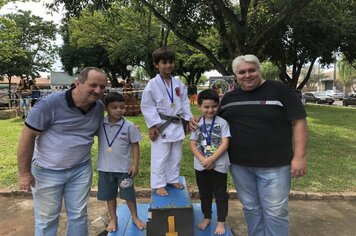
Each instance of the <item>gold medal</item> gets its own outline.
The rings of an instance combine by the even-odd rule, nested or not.
[[[173,102],[171,105],[171,109],[172,107],[174,109],[176,106]]]
[[[209,151],[211,150],[211,146],[209,144],[207,147],[206,145],[206,150]]]
[[[109,153],[112,152],[112,147],[108,147],[107,150]]]

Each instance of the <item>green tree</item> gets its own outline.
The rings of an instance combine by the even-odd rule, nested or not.
[[[231,60],[239,55],[247,53],[257,53],[261,48],[266,38],[270,37],[271,32],[277,27],[280,22],[300,12],[312,0],[288,0],[260,1],[240,0],[238,4],[237,1],[205,0],[181,0],[177,1],[165,0],[148,1],[144,0],[120,1],[115,1],[109,0],[92,3],[91,7],[98,8],[111,6],[121,2],[125,2],[140,11],[145,7],[155,15],[162,25],[162,38],[167,37],[167,32],[172,31],[180,40],[197,49],[207,57],[218,71],[224,75],[231,74],[232,71],[230,65]],[[55,0],[52,6],[58,5],[63,3],[69,14],[77,15],[79,11],[90,4],[90,1],[82,1],[80,6],[72,0]],[[203,42],[201,36],[210,31],[213,26],[217,30],[222,46],[218,51]]]
[[[144,68],[151,77],[156,73],[151,58],[152,51],[158,47],[163,46],[170,46],[177,52],[177,63],[175,73],[184,77],[188,86],[193,87],[198,83],[202,73],[208,69],[212,69],[212,65],[206,56],[196,49],[187,45],[170,32],[159,25],[157,20],[152,20],[151,12],[136,12],[130,7],[125,6],[121,7],[113,6],[106,11],[91,11],[88,9],[83,9],[78,18],[70,18],[69,23],[70,46],[79,49],[86,48],[90,48],[95,45],[99,45],[107,51],[111,61],[123,62],[118,67],[125,69],[120,73],[124,78],[124,73],[128,64]],[[215,42],[210,44],[219,45],[218,34],[215,34]],[[112,15],[118,16],[121,19],[113,18]],[[211,37],[207,37],[203,40],[211,40]]]
[[[20,62],[26,60],[27,56],[26,52],[20,45],[20,37],[21,33],[19,29],[16,27],[16,23],[13,21],[4,17],[0,17],[0,29],[1,27],[0,36],[0,77],[7,77],[9,81],[9,90],[11,90],[11,78],[14,76],[22,74],[19,67]]]
[[[278,30],[270,37],[262,51],[264,55],[270,56],[270,60],[276,64],[281,70],[280,78],[283,82],[294,88],[302,89],[309,80],[315,62],[319,57],[322,64],[328,64],[334,62],[333,52],[338,50],[349,28],[345,23],[351,16],[348,11],[350,5],[350,1],[339,1],[315,0],[298,15],[293,16],[280,23]],[[298,85],[298,81],[300,80],[301,72],[305,64],[309,64],[309,70],[304,75],[302,82]],[[287,73],[288,65],[292,67],[291,75]]]
[[[99,46],[106,51],[111,65],[116,68],[115,72],[124,78],[128,77],[130,72],[126,70],[126,65],[139,65],[145,67],[146,70],[153,71],[150,55],[154,48],[158,47],[157,38],[159,31],[157,21],[153,22],[149,15],[143,15],[134,11],[129,7],[123,7],[118,5],[111,8],[104,12],[99,10],[92,11],[88,9],[82,10],[78,18],[71,18],[69,21],[69,31],[70,45],[79,48],[90,48]]]
[[[252,53],[257,53],[261,48],[266,38],[270,37],[271,31],[275,29],[280,22],[291,16],[296,14],[308,4],[311,0],[305,0],[297,1],[291,0],[285,1],[256,1],[242,0],[238,3],[234,1],[206,0],[204,1],[170,1],[162,0],[155,1],[137,0],[154,13],[157,18],[179,38],[191,46],[196,48],[206,55],[218,71],[224,75],[231,74],[230,62],[227,66],[220,58],[226,58],[230,60],[241,54]],[[212,25],[215,27],[219,33],[223,47],[223,54],[217,54],[209,47],[199,40],[199,34],[209,29]],[[169,4],[169,13],[163,12],[160,7],[164,3]]]
[[[40,72],[49,70],[54,62],[54,60],[56,53],[56,48],[53,43],[54,42],[57,30],[55,24],[49,21],[45,21],[40,17],[32,15],[30,11],[20,11],[16,14],[11,14],[5,15],[6,18],[14,22],[19,33],[18,36],[18,43],[17,47],[21,48],[26,53],[26,58],[16,62],[17,66],[22,69],[20,76],[31,77],[38,77]]]
[[[264,79],[273,80],[275,80],[279,78],[280,71],[279,68],[270,61],[269,62],[268,60],[261,63],[261,74]]]
[[[278,66],[281,72],[280,79],[285,83],[294,88],[297,86],[299,77],[304,64],[310,64],[312,69],[317,58],[322,57],[322,63],[332,63],[332,52],[338,50],[341,45],[344,51],[352,52],[354,37],[347,37],[355,35],[354,14],[354,1],[350,0],[341,1],[319,0],[289,0],[255,1],[246,0],[234,1],[208,0],[180,0],[176,1],[166,0],[149,1],[145,0],[119,1],[107,1],[100,1],[104,7],[122,2],[141,10],[145,7],[151,11],[162,24],[162,39],[171,31],[181,40],[203,53],[218,71],[224,75],[231,74],[230,61],[238,55],[250,53],[257,54],[262,60],[269,59]],[[210,34],[213,27],[220,37],[221,46],[218,50],[202,41],[202,36]],[[63,0],[57,0],[56,3],[64,3],[69,12],[74,11],[78,8],[73,8],[73,1]],[[301,89],[309,80],[311,70],[297,87]],[[287,72],[288,66],[292,66],[292,72],[291,77]],[[93,7],[101,7],[96,2]],[[84,1],[89,5],[89,1]],[[351,20],[352,24],[348,24]]]
[[[341,57],[337,62],[337,66],[339,73],[339,79],[342,85],[349,86],[351,86],[353,91],[356,92],[356,88],[355,84],[356,80],[356,65],[355,67],[356,62],[354,62],[354,65],[350,64],[347,60],[344,55],[341,55]]]
[[[53,63],[55,53],[55,49],[52,44],[52,43],[55,38],[56,28],[53,23],[44,21],[39,17],[31,15],[29,11],[20,11],[16,14],[9,14],[0,17],[0,25],[1,29],[0,34],[0,75],[8,77],[9,83],[9,90],[11,90],[11,79],[13,76],[17,76],[29,78],[38,76],[40,71],[44,71],[49,69]]]
[[[117,77],[119,68],[115,63],[110,60],[108,52],[100,45],[95,44],[90,46],[81,46],[74,45],[70,43],[70,35],[68,32],[68,26],[66,23],[62,28],[61,34],[63,39],[63,44],[59,50],[59,54],[64,70],[70,74],[72,74],[86,67],[90,66],[94,66],[102,69],[106,72],[111,83],[113,87],[117,87],[118,85]]]
[[[202,53],[198,50],[190,46],[183,42],[179,39],[172,33],[168,40],[168,44],[176,53],[176,64],[175,73],[179,75],[184,79],[187,86],[188,86],[189,94],[197,94],[197,84],[199,84],[202,75],[205,71],[213,69],[213,66],[210,61],[206,56],[206,55]]]
[[[344,56],[344,60],[347,60],[351,66],[355,69],[356,69],[356,39],[355,41],[356,35],[356,1],[351,1],[350,6],[347,10],[347,15],[351,15],[351,17],[349,17],[343,22],[342,27],[346,29],[347,31],[342,42],[340,49]]]

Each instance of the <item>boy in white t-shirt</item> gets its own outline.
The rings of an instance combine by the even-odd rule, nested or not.
[[[109,232],[116,232],[118,219],[116,214],[117,200],[116,201],[118,187],[119,188],[120,198],[126,200],[129,209],[131,213],[132,221],[141,231],[147,226],[138,218],[133,177],[137,175],[139,171],[139,142],[143,138],[135,125],[123,117],[125,110],[125,106],[124,97],[120,94],[115,92],[111,92],[106,95],[104,102],[108,115],[104,120],[98,134],[99,145],[98,148],[98,161],[97,168],[99,172],[98,191],[97,199],[107,201],[108,209],[111,220],[106,229]],[[131,156],[134,157],[131,164]]]
[[[211,222],[211,207],[214,195],[217,207],[217,225],[214,234],[221,235],[225,234],[225,220],[228,213],[227,175],[230,163],[227,151],[229,143],[230,131],[227,121],[217,115],[219,108],[219,96],[212,88],[199,93],[198,98],[198,107],[201,112],[202,116],[195,131],[191,133],[190,140],[190,147],[194,155],[194,165],[196,176],[196,180],[199,190],[201,205],[201,210],[205,218],[196,226],[203,231]]]

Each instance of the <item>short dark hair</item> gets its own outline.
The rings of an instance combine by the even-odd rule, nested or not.
[[[125,100],[123,95],[116,92],[110,92],[105,96],[104,101],[105,106],[107,106],[110,104],[108,103],[117,102],[124,102]]]
[[[220,100],[219,101],[219,96],[216,91],[215,91],[211,89],[207,89],[202,91],[198,94],[198,104],[201,105],[204,99],[205,100],[212,100],[219,104]]]
[[[152,54],[152,59],[155,64],[158,64],[161,60],[166,61],[170,61],[174,62],[176,57],[174,51],[167,47],[163,47],[156,49]]]

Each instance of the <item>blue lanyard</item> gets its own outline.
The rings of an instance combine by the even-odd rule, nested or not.
[[[215,115],[211,123],[209,133],[207,130],[207,126],[205,121],[205,117],[203,117],[203,124],[204,132],[206,135],[206,139],[208,147],[210,144],[211,146],[211,137],[214,126],[215,120]]]
[[[109,149],[111,147],[116,138],[119,134],[125,123],[125,119],[123,118],[122,117],[123,122],[121,126],[110,143],[105,126],[104,122],[103,125],[103,127],[105,135]]]
[[[174,103],[173,87],[173,79],[171,78],[170,88],[171,90],[171,94],[167,88],[166,84],[167,84],[161,75],[160,76],[161,78],[163,83],[164,83],[168,96],[172,104]]]

